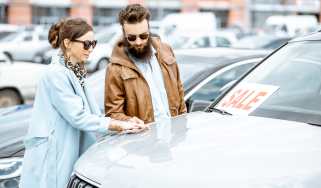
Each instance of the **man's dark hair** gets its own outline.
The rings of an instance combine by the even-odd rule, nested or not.
[[[123,27],[124,23],[128,23],[132,24],[139,23],[145,19],[149,22],[150,18],[151,15],[148,9],[139,4],[131,4],[129,5],[128,5],[123,9],[119,12],[118,19],[119,22]]]

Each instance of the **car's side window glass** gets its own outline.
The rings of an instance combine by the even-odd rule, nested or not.
[[[200,38],[196,41],[194,42],[193,46],[197,47],[198,48],[208,47],[210,46],[210,42],[208,37],[202,37]]]
[[[24,35],[23,41],[27,42],[28,41],[32,41],[32,36],[30,35],[26,35],[25,37]]]
[[[39,35],[39,40],[43,41],[47,41],[48,40],[48,36],[46,35]]]
[[[231,45],[231,44],[226,38],[222,37],[216,37],[217,48],[218,47],[230,47]]]
[[[253,66],[254,66],[254,63],[246,63],[248,64],[243,64],[232,68],[222,73],[215,77],[204,85],[190,97],[192,100],[213,101],[223,92],[223,90],[219,90],[227,84],[239,78],[245,73]],[[224,89],[228,89],[228,86],[227,88]]]

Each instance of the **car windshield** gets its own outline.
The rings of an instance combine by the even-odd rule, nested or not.
[[[321,124],[321,54],[319,50],[321,47],[320,41],[310,41],[306,42],[293,42],[285,46],[268,58],[259,66],[230,91],[218,102],[215,107],[235,114],[243,114],[256,116],[269,117],[280,119],[297,121],[315,124]]]
[[[1,42],[9,42],[13,40],[20,35],[22,34],[18,32],[15,33],[9,34],[9,35],[1,39]]]

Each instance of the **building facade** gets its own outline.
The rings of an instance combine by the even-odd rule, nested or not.
[[[0,23],[5,23],[25,25],[32,24],[51,24],[63,17],[69,16],[78,17],[82,17],[94,25],[106,25],[115,22],[117,18],[117,14],[121,8],[130,3],[139,3],[144,5],[149,8],[152,13],[152,20],[158,20],[170,13],[181,12],[192,12],[196,11],[205,12],[212,12],[216,15],[218,26],[223,27],[234,25],[239,25],[245,27],[260,27],[268,16],[273,15],[281,15],[300,14],[315,15],[318,19],[320,16],[320,0],[0,0]]]

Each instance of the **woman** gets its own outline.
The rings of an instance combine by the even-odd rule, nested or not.
[[[25,140],[25,153],[21,178],[20,187],[25,188],[61,188],[66,187],[69,178],[72,172],[73,165],[78,158],[91,144],[95,142],[95,133],[107,133],[108,130],[117,131],[136,132],[145,128],[141,120],[134,118],[129,122],[114,120],[106,117],[100,116],[100,112],[94,98],[88,90],[85,81],[86,71],[84,65],[85,61],[97,43],[94,39],[93,28],[83,20],[78,18],[63,20],[52,26],[49,31],[49,41],[54,49],[59,47],[61,49],[57,56],[53,56],[51,63],[39,82],[30,125],[27,136]]]

